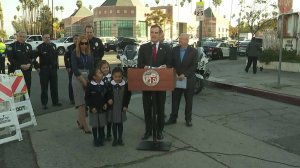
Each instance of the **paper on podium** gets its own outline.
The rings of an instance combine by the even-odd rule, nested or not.
[[[186,89],[187,85],[187,79],[185,76],[183,80],[176,80],[176,88]]]

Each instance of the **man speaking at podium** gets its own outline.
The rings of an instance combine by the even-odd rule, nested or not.
[[[150,34],[151,42],[141,45],[138,54],[138,68],[150,69],[153,68],[165,68],[170,67],[171,63],[171,55],[169,47],[168,47],[163,44],[159,42],[159,37],[162,30],[159,25],[152,25],[150,28]],[[157,133],[157,139],[160,140],[164,138],[162,133],[164,126],[164,112],[166,96],[166,91],[143,91],[142,96],[145,121],[145,133],[141,140],[146,140],[152,135],[152,131],[153,127],[152,128],[153,121],[152,110],[156,105],[157,109],[156,111],[157,115],[156,127]]]

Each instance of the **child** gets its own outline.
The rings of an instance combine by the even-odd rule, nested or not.
[[[113,136],[114,140],[113,141],[112,146],[120,145],[124,145],[123,138],[122,140],[123,128],[123,122],[126,121],[126,111],[127,111],[131,96],[131,92],[127,90],[129,89],[127,84],[123,79],[122,73],[123,74],[121,67],[115,67],[112,72],[112,76],[113,80],[111,81],[112,89],[111,93],[112,99],[112,112],[111,110],[112,116],[112,121],[113,125],[112,126],[113,132]]]
[[[94,146],[98,147],[99,146],[103,146],[104,134],[104,127],[106,124],[106,114],[108,95],[109,92],[102,81],[103,75],[99,69],[95,69],[90,72],[89,77],[88,77],[90,82],[87,85],[85,97],[87,106],[89,106],[90,112],[90,124],[92,127],[92,131],[94,139],[93,144],[94,142]]]
[[[103,77],[102,81],[103,81],[105,86],[110,90],[111,88],[110,89],[111,83],[110,85],[111,81],[111,78],[110,67],[109,63],[105,60],[103,60],[99,62],[99,66],[98,66],[100,70],[103,73]],[[111,109],[109,106],[107,110],[108,111],[107,116],[107,134],[106,139],[107,141],[111,141],[111,136],[112,138],[111,131],[112,124],[111,121]]]

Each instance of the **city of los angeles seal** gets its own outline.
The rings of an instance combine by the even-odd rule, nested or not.
[[[148,70],[143,73],[143,81],[145,85],[150,86],[154,86],[158,84],[159,82],[160,77],[159,76],[158,72],[152,69],[150,70]]]

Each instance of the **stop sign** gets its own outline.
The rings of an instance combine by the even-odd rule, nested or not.
[[[293,4],[293,0],[278,0],[278,6],[281,13],[288,13],[291,9]]]

